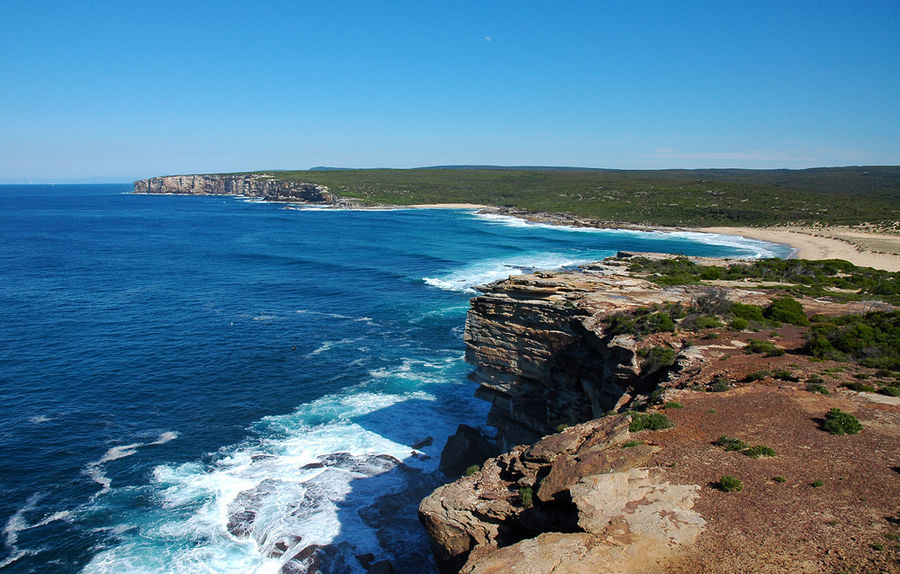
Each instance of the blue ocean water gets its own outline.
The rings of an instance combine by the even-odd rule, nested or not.
[[[473,286],[529,268],[571,265],[598,259],[622,249],[720,256],[786,256],[788,248],[735,237],[555,228],[461,210],[303,211],[239,198],[130,195],[130,186],[0,186],[0,523],[3,529],[0,570],[12,572],[278,572],[289,559],[311,544],[328,545],[333,571],[364,571],[355,557],[366,553],[401,564],[427,564],[430,552],[415,517],[415,497],[443,480],[436,467],[443,444],[459,423],[483,425],[488,405],[474,399],[463,357],[462,331]],[[415,450],[411,446],[428,437],[434,441]]]

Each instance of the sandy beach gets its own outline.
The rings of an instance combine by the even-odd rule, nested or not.
[[[881,233],[854,228],[836,227],[772,227],[762,228],[740,227],[718,227],[698,228],[693,231],[737,235],[777,243],[787,244],[798,250],[794,257],[806,259],[841,259],[849,261],[856,265],[891,271],[900,271],[900,235],[889,233]]]
[[[402,207],[424,209],[483,209],[488,206],[479,204],[467,203],[434,203],[430,204],[416,204]]]

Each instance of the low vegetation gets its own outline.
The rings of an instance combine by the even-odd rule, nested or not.
[[[807,335],[806,351],[814,357],[839,361],[852,360],[863,366],[900,371],[900,311],[874,311],[860,315],[828,316],[815,316]]]
[[[441,202],[464,202],[513,207],[544,213],[560,212],[607,221],[669,225],[766,225],[793,222],[848,224],[883,221],[887,225],[900,219],[898,202],[900,174],[896,167],[870,167],[822,168],[811,170],[675,170],[521,169],[467,167],[459,168],[278,171],[268,172],[278,179],[326,185],[335,194],[356,199],[365,204],[388,204],[401,205]]]
[[[717,269],[719,279],[731,281],[747,280],[774,283],[781,289],[795,296],[828,297],[842,301],[880,299],[893,304],[900,304],[900,274],[870,268],[858,267],[844,260],[760,259],[749,264],[736,263],[723,267],[699,265],[683,257],[664,260],[653,260],[641,257],[629,259],[629,270],[658,284],[668,286],[672,285],[699,284],[710,275],[710,269]],[[767,308],[754,305],[736,303],[732,305],[731,313],[734,317],[747,320],[749,324],[765,325],[774,322],[785,322],[804,325],[805,315],[801,316],[803,310],[789,300],[785,300]]]
[[[822,429],[834,435],[850,435],[857,434],[862,430],[862,426],[856,417],[837,408],[833,408],[826,414]]]
[[[743,488],[743,484],[741,480],[733,476],[727,475],[723,475],[717,483],[715,483],[716,487],[725,492],[732,492],[741,491]]]
[[[661,413],[631,413],[632,418],[629,427],[629,432],[639,432],[643,430],[660,430],[669,428],[675,425],[663,414]]]

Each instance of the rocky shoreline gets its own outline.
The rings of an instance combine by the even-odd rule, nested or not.
[[[898,534],[900,515],[895,506],[900,457],[900,398],[851,391],[853,380],[886,374],[841,363],[820,364],[803,352],[804,332],[794,324],[766,327],[775,352],[761,356],[747,351],[757,336],[752,329],[728,328],[719,321],[700,321],[736,304],[765,306],[781,291],[752,281],[739,287],[712,280],[695,285],[661,286],[628,272],[630,253],[576,270],[519,275],[487,285],[471,303],[465,334],[467,360],[476,367],[472,377],[479,385],[478,395],[492,403],[488,424],[497,428],[501,454],[469,469],[468,475],[435,491],[421,503],[419,513],[441,573],[555,572],[821,572],[848,566],[885,571],[900,564],[900,545],[880,553]],[[646,334],[616,333],[615,317],[677,308],[689,310],[677,327]],[[819,417],[835,406],[862,418],[866,437],[837,440],[821,430]],[[733,456],[715,444],[725,434],[774,445],[772,463]],[[841,314],[859,312],[853,305],[805,298],[799,301],[807,313]],[[828,549],[804,535],[841,523],[846,528]],[[715,482],[729,470],[742,478],[749,493],[728,494]],[[648,415],[661,416],[675,427],[646,431],[633,422]],[[836,472],[827,495],[809,499],[827,472]],[[735,548],[728,538],[735,525],[747,547]],[[816,454],[825,447],[844,453],[841,459]],[[797,522],[772,534],[770,523]],[[736,263],[694,258],[705,265]],[[865,476],[854,476],[854,466],[870,469]],[[767,551],[762,559],[753,549],[764,543]],[[662,260],[665,255],[639,254]],[[774,490],[787,481],[793,487]],[[766,506],[767,514],[751,511]]]

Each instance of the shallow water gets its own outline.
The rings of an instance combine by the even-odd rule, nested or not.
[[[402,502],[405,489],[426,490],[443,479],[435,470],[443,444],[459,423],[483,425],[488,405],[476,400],[463,357],[462,333],[472,287],[525,269],[579,264],[609,255],[620,249],[710,255],[787,256],[783,247],[729,237],[557,228],[461,210],[340,211],[302,210],[226,197],[143,196],[127,194],[129,186],[1,186],[0,195],[0,392],[0,524],[4,525],[0,569],[11,572],[197,572],[277,572],[285,561],[310,544],[334,544],[331,562],[338,571],[362,571],[355,555],[367,553],[399,563],[429,560],[427,543],[416,521],[414,501]],[[411,445],[430,435],[434,442],[414,454]],[[379,498],[394,493],[389,517]]]

